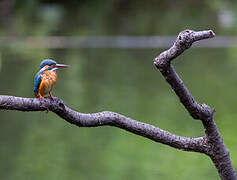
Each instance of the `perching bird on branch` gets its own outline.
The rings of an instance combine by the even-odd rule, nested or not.
[[[56,61],[50,59],[46,59],[42,61],[40,65],[40,71],[35,75],[34,80],[34,92],[36,97],[41,99],[45,100],[44,96],[48,94],[51,99],[54,100],[54,99],[51,93],[52,89],[56,83],[58,78],[57,79],[57,75],[56,70],[59,68],[65,68],[69,67],[69,65],[59,64],[56,63]]]

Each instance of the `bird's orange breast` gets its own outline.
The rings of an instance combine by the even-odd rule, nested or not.
[[[52,89],[55,84],[56,84],[57,80],[57,75],[55,71],[45,71],[43,75],[42,73],[42,79],[40,84],[38,93],[39,93],[43,96],[49,93]]]

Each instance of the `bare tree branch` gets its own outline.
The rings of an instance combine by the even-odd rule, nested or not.
[[[180,33],[177,38],[173,46],[168,50],[162,53],[157,57],[155,58],[154,63],[155,65],[160,71],[165,78],[166,80],[171,86],[179,98],[181,102],[185,107],[193,118],[196,119],[205,119],[211,115],[212,115],[212,111],[211,110],[208,106],[204,105],[199,105],[194,99],[191,94],[185,86],[184,84],[175,71],[172,65],[171,66],[171,61],[179,55],[183,53],[186,49],[190,48],[193,42],[200,40],[214,37],[214,35],[213,31],[206,31],[196,32],[189,30],[185,30]]]
[[[195,100],[182,81],[171,64],[172,60],[181,54],[187,49],[190,48],[193,42],[204,39],[211,38],[215,36],[214,32],[210,30],[197,32],[190,30],[185,30],[180,33],[172,47],[154,59],[154,63],[157,68],[162,74],[166,80],[171,86],[182,103],[189,113],[194,119],[201,120],[205,130],[205,136],[196,138],[181,137],[151,125],[137,121],[114,112],[106,111],[97,113],[87,114],[74,111],[66,106],[61,99],[57,98],[53,101],[49,99],[43,100],[35,98],[26,98],[10,96],[0,96],[0,109],[26,111],[52,111],[68,122],[81,127],[113,126],[117,127],[152,140],[181,150],[198,152],[203,153],[209,156],[216,167],[222,180],[236,180],[237,178],[230,159],[229,153],[222,140],[213,118],[215,111],[205,104],[198,104]]]
[[[80,127],[87,127],[108,126],[112,126],[120,128],[136,134],[150,139],[154,141],[162,143],[178,149],[188,151],[192,151],[204,153],[208,153],[208,147],[205,143],[204,137],[194,138],[189,138],[185,137],[177,136],[169,132],[148,124],[136,121],[124,116],[114,112],[106,111],[97,113],[87,114],[77,112],[69,108],[65,105],[61,99],[55,97],[55,101],[53,101],[48,98],[45,101],[40,99],[34,98],[25,98],[10,96],[0,96],[0,109],[14,110],[25,111],[51,111],[53,112],[70,123],[76,125]]]
[[[194,119],[198,119],[202,121],[204,127],[207,140],[207,144],[210,146],[209,151],[209,155],[216,167],[222,180],[228,180],[226,179],[236,180],[237,178],[235,172],[230,159],[229,153],[225,146],[223,142],[220,134],[217,128],[213,118],[215,111],[205,104],[198,104],[195,100],[182,81],[171,64],[171,61],[179,55],[183,53],[186,49],[190,48],[193,42],[204,39],[211,38],[215,36],[214,32],[210,30],[208,31],[201,31],[197,32],[190,30],[185,30],[180,33],[177,38],[173,46],[168,50],[162,53],[154,59],[154,64],[157,68],[162,74],[166,80],[171,86],[182,103],[189,113]]]

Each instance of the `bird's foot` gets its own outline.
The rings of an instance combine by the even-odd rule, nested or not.
[[[39,95],[39,98],[43,100],[45,100],[45,98],[41,95]]]
[[[50,91],[49,94],[49,96],[53,101],[54,99],[52,95]]]

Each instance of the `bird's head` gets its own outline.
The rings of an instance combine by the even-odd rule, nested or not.
[[[53,60],[49,59],[46,59],[42,61],[40,65],[40,71],[46,71],[44,70],[53,71],[59,68],[65,68],[70,67],[69,65],[59,64],[57,64],[57,62]]]

